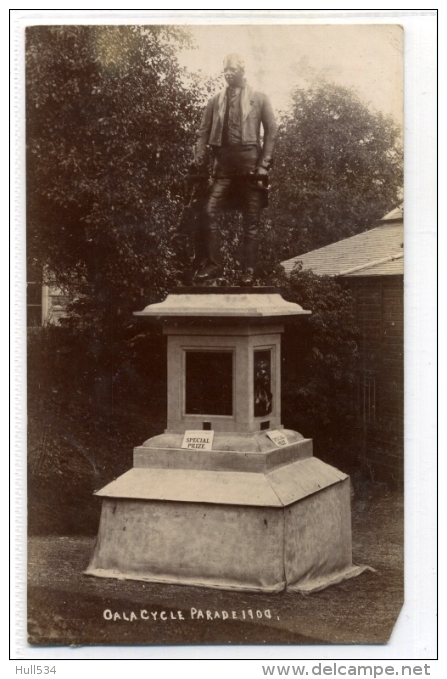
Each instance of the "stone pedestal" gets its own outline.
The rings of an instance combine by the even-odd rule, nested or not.
[[[97,543],[87,574],[103,577],[125,578],[250,591],[277,592],[287,587],[301,591],[314,591],[360,573],[365,567],[352,565],[349,477],[312,456],[312,441],[282,427],[280,407],[280,336],[287,318],[310,313],[298,305],[286,302],[272,289],[183,288],[169,295],[163,303],[151,305],[136,315],[161,320],[168,338],[168,419],[166,431],[134,449],[134,467],[97,493],[102,499],[102,512]]]

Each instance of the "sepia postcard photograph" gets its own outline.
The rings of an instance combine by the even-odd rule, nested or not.
[[[388,645],[404,601],[404,213],[404,27],[396,23],[157,23],[130,21],[119,23],[29,23],[24,30],[26,173],[27,463],[27,641],[28,647],[242,645]]]

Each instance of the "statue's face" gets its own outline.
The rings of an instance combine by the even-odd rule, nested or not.
[[[232,54],[224,60],[224,77],[228,85],[237,87],[241,85],[243,80],[244,70],[240,66],[238,61]]]

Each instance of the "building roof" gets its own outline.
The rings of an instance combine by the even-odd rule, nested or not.
[[[403,203],[385,215],[381,220],[383,222],[399,221],[403,222]]]
[[[290,273],[298,262],[302,262],[303,269],[310,270],[319,275],[340,276],[352,277],[363,276],[403,275],[404,270],[403,255],[403,227],[402,210],[400,220],[396,215],[387,219],[394,211],[385,216],[380,226],[324,247],[292,258],[281,263],[286,273]]]

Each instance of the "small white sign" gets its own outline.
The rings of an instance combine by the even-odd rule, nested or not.
[[[288,440],[286,436],[282,433],[277,430],[274,430],[267,433],[267,435],[277,447],[282,447],[288,445]]]
[[[214,430],[208,430],[206,431],[202,430],[189,430],[185,432],[181,448],[185,449],[204,450],[212,450],[213,439],[214,435]]]

